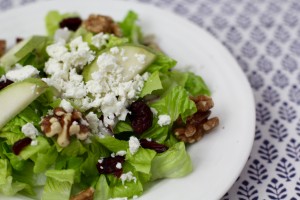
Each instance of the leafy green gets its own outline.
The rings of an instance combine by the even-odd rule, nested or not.
[[[132,132],[133,130],[130,124],[124,121],[119,121],[114,128],[114,133],[116,134],[124,132]]]
[[[57,158],[58,154],[58,153],[55,146],[52,146],[52,147],[48,149],[48,151],[44,153],[40,152],[37,153],[37,159],[36,157],[34,168],[33,167],[34,173],[40,173],[46,171],[50,166],[54,164]]]
[[[126,156],[126,161],[127,161],[134,167],[136,171],[141,172],[147,174],[151,173],[150,172],[152,159],[155,157],[156,153],[155,151],[148,149],[139,148],[139,149],[133,156],[128,150]]]
[[[95,187],[94,199],[101,200],[106,200],[110,198],[110,188],[107,182],[105,175],[100,175],[100,176],[97,183]]]
[[[202,77],[199,76],[194,74],[194,73],[189,72],[185,73],[188,74],[188,78],[184,86],[186,90],[190,93],[195,96],[200,94],[204,95],[208,95],[209,96],[211,94],[209,89],[208,87],[202,78]]]
[[[127,37],[129,40],[129,42],[133,43],[138,44],[142,42],[142,34],[140,26],[137,25],[138,16],[135,12],[131,11],[129,11],[123,21],[119,23],[119,25],[122,31],[123,37]]]
[[[71,141],[70,144],[61,151],[61,155],[63,156],[67,156],[74,157],[84,154],[87,150],[86,149],[83,145],[78,139],[74,137]]]
[[[49,11],[46,16],[45,19],[46,26],[47,32],[49,36],[53,36],[55,32],[59,27],[59,23],[65,18],[71,17],[75,17],[79,15],[75,13],[70,13],[60,14],[58,11],[54,10],[53,11]]]
[[[184,121],[188,116],[189,116],[193,114],[197,111],[197,109],[194,102],[193,101],[189,99],[189,95],[187,91],[182,87],[180,86],[176,86],[165,96],[161,99],[151,104],[151,107],[155,108],[158,112],[160,114],[166,114],[170,116],[171,118],[171,122],[174,122],[180,115]]]
[[[151,171],[152,176],[152,180],[160,179],[161,178],[175,178],[184,176],[188,174],[192,171],[192,165],[191,160],[188,154],[185,149],[185,146],[183,142],[178,142],[168,150],[155,156],[152,162]]]
[[[161,72],[166,73],[177,64],[177,61],[160,52],[157,52],[156,54],[156,58],[153,63],[149,66],[147,67],[146,71],[152,73],[156,72],[157,71]]]
[[[97,141],[108,149],[113,152],[117,152],[119,151],[128,149],[129,146],[127,141],[122,141],[110,136],[107,136],[103,138],[97,138]]]
[[[75,170],[71,169],[67,169],[69,170],[48,170],[46,173],[47,179],[42,196],[42,200],[54,200],[52,199],[59,200],[69,200],[71,191],[72,185],[74,181],[75,174]]]
[[[37,145],[35,146],[30,146],[32,145],[27,146],[23,149],[22,150],[19,155],[22,159],[26,160],[32,156],[33,156],[38,153],[42,153],[47,151],[51,147],[47,139],[42,136],[38,136],[37,139]]]
[[[140,94],[140,97],[143,97],[147,95],[152,93],[153,91],[158,90],[163,88],[162,84],[160,80],[159,73],[157,70],[156,72],[152,73],[145,83],[144,82],[144,86]]]
[[[120,45],[125,44],[129,42],[129,39],[127,38],[119,37],[113,36],[115,35],[110,35],[108,42],[106,46],[108,48],[109,48]]]

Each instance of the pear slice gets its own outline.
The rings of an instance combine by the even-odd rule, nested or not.
[[[5,54],[0,58],[0,66],[3,66],[5,70],[6,71],[10,70],[11,66],[15,64],[31,52],[35,49],[37,49],[39,48],[46,43],[47,39],[47,37],[45,36],[33,36],[20,42],[14,46]]]
[[[151,50],[146,47],[137,45],[127,44],[123,44],[125,45],[116,46],[117,50],[118,48],[118,53],[113,53],[112,48],[108,48],[102,51],[99,55],[103,54],[104,53],[112,55],[116,58],[119,65],[123,67],[123,81],[125,82],[130,80],[134,78],[133,77],[142,72],[155,60],[156,56]],[[90,65],[84,68],[83,72],[83,76],[85,81],[88,81],[92,79],[92,73],[98,71],[97,58],[90,64]]]
[[[0,120],[0,129],[10,120],[16,116],[16,115],[24,109],[32,102],[49,88],[47,84],[41,80],[36,78],[29,78],[29,79],[22,80],[24,81],[14,83],[8,86],[0,91],[0,111],[1,115]]]

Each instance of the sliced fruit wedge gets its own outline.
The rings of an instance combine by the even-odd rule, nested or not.
[[[115,56],[116,59],[118,64],[123,67],[123,81],[125,82],[130,80],[138,74],[142,73],[155,59],[157,55],[147,48],[143,46],[134,45],[130,44],[124,44],[126,45],[122,45],[106,49],[102,51],[99,55],[103,54],[104,53],[109,54]],[[92,73],[93,73],[99,70],[99,68],[97,64],[97,59],[95,59],[90,65],[85,68],[83,72],[83,76],[85,81],[88,81],[92,79]],[[114,50],[112,49],[115,48]]]
[[[22,41],[13,47],[5,54],[0,58],[0,66],[3,66],[5,70],[6,71],[10,70],[11,66],[15,64],[31,52],[35,49],[37,49],[42,45],[46,43],[47,39],[47,37],[43,36],[34,36]]]
[[[47,84],[41,80],[36,78],[30,78],[23,81],[14,83],[8,86],[0,91],[0,111],[1,115],[0,120],[0,129],[10,120],[13,118],[20,112],[24,109],[32,102],[37,98],[49,88]]]

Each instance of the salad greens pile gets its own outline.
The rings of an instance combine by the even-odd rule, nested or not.
[[[136,12],[130,11],[123,21],[117,23],[122,33],[122,37],[112,34],[107,34],[106,42],[100,47],[96,47],[92,41],[95,34],[81,26],[75,31],[71,31],[65,47],[71,48],[70,42],[80,36],[97,57],[109,49],[129,45],[144,49],[154,54],[153,59],[139,75],[147,73],[148,77],[144,81],[143,86],[131,101],[142,99],[153,111],[153,117],[152,126],[140,135],[135,134],[128,116],[123,120],[117,120],[113,126],[105,126],[110,134],[91,133],[87,140],[80,140],[73,136],[69,137],[70,143],[63,147],[58,144],[56,137],[46,137],[41,128],[41,119],[48,115],[50,111],[60,106],[64,99],[84,116],[91,112],[95,113],[100,120],[102,115],[101,109],[91,108],[83,109],[76,99],[64,97],[55,87],[41,81],[50,76],[44,70],[45,64],[51,57],[47,52],[47,47],[55,43],[55,35],[60,28],[59,24],[63,19],[79,16],[75,13],[60,14],[56,11],[50,11],[45,18],[48,35],[42,36],[35,46],[26,46],[27,50],[23,50],[23,55],[14,57],[7,62],[0,62],[0,76],[4,80],[7,73],[17,65],[21,67],[31,65],[40,71],[36,77],[15,82],[0,91],[0,100],[1,94],[9,95],[9,89],[16,85],[25,82],[40,82],[35,84],[43,91],[24,107],[16,113],[11,114],[10,118],[0,128],[0,193],[10,196],[19,194],[34,198],[62,200],[66,200],[75,194],[92,187],[94,191],[94,199],[104,200],[116,198],[134,198],[142,194],[146,184],[157,179],[182,177],[192,172],[192,163],[183,142],[178,140],[172,132],[172,124],[180,117],[184,121],[197,111],[196,105],[188,96],[210,95],[210,91],[201,77],[190,72],[183,72],[175,70],[176,61],[160,51],[144,45],[144,36],[140,27],[137,22],[138,18]],[[96,166],[103,158],[112,157],[121,152],[126,159],[122,165],[122,175],[125,179],[112,173],[108,174],[100,174]],[[35,144],[26,146],[16,155],[12,149],[15,143],[26,137],[21,129],[30,122],[39,132],[36,136]],[[140,147],[133,154],[128,139],[133,136],[139,139],[143,138],[167,146],[169,150],[159,153],[152,149]],[[163,125],[159,124],[159,115],[169,115],[169,122]],[[83,74],[85,69],[97,61],[88,61],[81,69],[77,69],[77,74]],[[17,96],[11,102],[17,101],[23,98]],[[40,198],[37,191],[43,190]],[[0,104],[0,112],[3,113],[2,108]]]

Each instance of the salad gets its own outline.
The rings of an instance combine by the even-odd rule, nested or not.
[[[85,20],[75,13],[66,13],[62,14],[57,11],[50,11],[46,16],[45,20],[47,35],[35,35],[25,39],[19,38],[16,45],[5,52],[5,40],[0,41],[0,193],[9,196],[19,194],[35,199],[51,200],[122,199],[134,199],[141,195],[148,184],[159,179],[183,177],[192,172],[192,162],[186,150],[186,146],[198,141],[217,126],[219,122],[218,116],[210,118],[211,110],[214,106],[209,89],[201,77],[191,72],[183,72],[175,69],[176,61],[165,54],[151,37],[144,35],[138,23],[138,15],[130,10],[123,20],[118,22],[107,16],[92,14]]]

